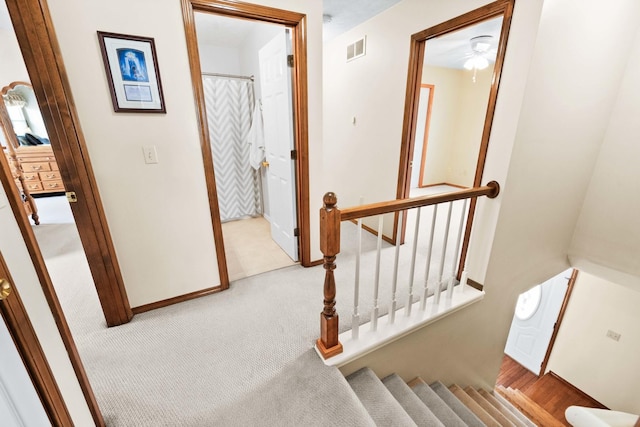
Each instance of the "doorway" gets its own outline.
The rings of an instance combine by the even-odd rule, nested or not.
[[[306,94],[306,70],[304,42],[301,26],[305,19],[303,15],[254,5],[239,5],[230,13],[228,5],[223,8],[215,1],[193,5],[189,0],[183,0],[192,76],[201,125],[201,142],[222,285],[230,281],[294,264],[299,261],[303,266],[310,266]]]
[[[517,302],[514,315],[505,347],[505,354],[513,360],[537,376],[543,375],[558,331],[562,320],[564,309],[568,303],[571,292],[577,276],[577,270],[568,269],[541,284],[537,285],[520,295]]]

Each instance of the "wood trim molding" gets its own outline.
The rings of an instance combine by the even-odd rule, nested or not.
[[[476,289],[480,291],[483,291],[484,286],[478,282],[468,278],[467,281],[467,285],[471,286],[471,287]]]
[[[428,143],[428,141],[430,126],[432,113],[432,109],[435,87],[435,85],[431,84],[421,84],[419,89],[425,88],[429,88],[429,95],[427,109],[427,113],[425,123],[425,127],[423,139],[422,144],[422,153],[420,167],[419,181],[418,186],[422,188],[428,186],[424,184],[424,173]],[[412,165],[413,168],[417,165]]]
[[[0,313],[9,331],[46,412],[52,424],[56,426],[74,425],[69,412],[36,334],[20,297],[17,286],[11,277],[9,270],[0,252],[0,277],[5,278],[12,286],[11,294],[4,300],[0,302]]]
[[[480,186],[484,167],[499,85],[513,9],[514,0],[498,0],[442,23],[412,35],[411,41],[403,127],[399,166],[397,190],[397,199],[403,199],[409,196],[410,186],[409,163],[413,156],[414,144],[419,102],[419,95],[425,50],[427,40],[500,15],[503,16],[502,28],[487,109],[474,181],[474,187]],[[458,278],[465,262],[476,203],[476,199],[472,199],[470,205],[459,264]],[[402,235],[404,240],[406,221],[402,225]],[[394,227],[394,236],[397,233],[397,218]]]
[[[2,95],[6,95],[9,91],[20,85],[25,86],[32,88],[32,87],[31,83],[22,81],[15,81],[2,88],[0,92]]]
[[[133,317],[129,304],[121,273],[84,139],[76,112],[61,54],[46,0],[6,0],[7,5],[30,78],[51,142],[52,148],[58,164],[65,189],[76,193],[78,202],[70,204],[107,323],[110,327],[126,323]],[[40,268],[45,271],[44,263]]]
[[[182,295],[159,301],[135,307],[132,308],[133,313],[137,315],[138,314],[168,306],[204,296],[209,295],[220,292],[226,289],[221,286],[216,286]]]
[[[206,12],[226,16],[272,23],[286,26],[292,29],[293,49],[295,60],[293,70],[293,97],[295,148],[297,152],[296,165],[296,180],[298,212],[298,225],[300,232],[299,257],[303,266],[308,267],[318,264],[311,259],[310,240],[308,121],[307,70],[307,39],[306,18],[305,14],[231,0],[182,0],[182,7],[191,74],[200,130],[200,135],[212,221],[222,289],[228,288],[229,282],[216,189],[213,162],[210,145],[201,75],[201,70],[194,17],[194,11]]]
[[[556,323],[554,324],[554,328],[542,363],[539,375],[540,376],[544,375],[558,334],[565,314],[579,273],[578,269],[573,269],[571,276],[568,281],[567,288]]]

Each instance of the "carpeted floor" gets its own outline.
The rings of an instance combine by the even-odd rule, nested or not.
[[[270,384],[279,384],[305,403],[325,395],[326,388],[309,386],[309,378],[326,376],[327,369],[310,350],[319,333],[319,315],[322,305],[324,271],[321,266],[307,269],[296,265],[239,280],[227,291],[138,315],[128,324],[113,328],[106,328],[74,224],[44,224],[34,228],[101,410],[109,426],[178,426],[229,425],[231,406],[246,400],[250,395],[255,400],[253,409],[241,406],[245,417],[260,416],[259,409],[280,395],[266,392]],[[345,222],[342,233],[343,249],[337,260],[338,306],[342,331],[349,329],[353,302],[353,277],[355,226]],[[369,290],[373,275],[375,237],[363,232],[363,273],[360,305],[361,319],[367,321],[373,299]],[[381,311],[386,312],[390,294],[393,248],[384,242],[384,264],[380,291]],[[410,243],[401,250],[400,272],[407,275],[410,263]],[[424,281],[425,247],[418,250],[417,284]],[[406,301],[407,278],[399,279],[398,292],[400,305]],[[291,420],[303,419],[304,407],[291,414]],[[421,227],[421,246],[429,229],[427,221]],[[344,411],[353,414],[357,409],[345,407]],[[316,418],[319,425],[328,421]],[[323,403],[333,408],[339,404]]]

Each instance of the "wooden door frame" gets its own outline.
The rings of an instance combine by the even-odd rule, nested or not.
[[[231,0],[181,0],[193,89],[198,116],[200,139],[215,242],[222,290],[229,287],[229,281],[217,194],[212,153],[210,148],[200,61],[194,17],[194,11],[210,13],[230,17],[283,25],[291,29],[292,33],[294,60],[292,83],[293,91],[293,119],[296,156],[295,176],[298,226],[300,231],[299,257],[303,266],[308,267],[317,264],[312,262],[310,248],[309,174],[308,147],[307,51],[306,15],[300,13]]]
[[[75,193],[78,201],[70,204],[95,285],[107,325],[114,326],[129,322],[133,315],[130,307],[120,269],[85,142],[80,126],[63,61],[46,0],[6,0],[14,29],[51,143],[66,191]],[[36,241],[23,231],[27,244],[36,247],[31,249],[39,252]],[[40,256],[38,269],[47,271]],[[56,298],[52,287],[50,293],[49,297]]]
[[[396,197],[400,199],[409,197],[410,187],[410,172],[409,163],[412,159],[415,142],[415,132],[418,115],[419,93],[421,81],[425,50],[425,45],[428,40],[459,29],[499,16],[503,16],[503,20],[487,108],[474,180],[474,187],[480,186],[482,179],[496,103],[514,5],[515,0],[498,0],[412,35],[411,40],[405,108],[400,155],[397,190]],[[473,198],[470,204],[458,268],[458,278],[465,264],[477,199]],[[401,234],[403,242],[406,229],[406,217],[400,226],[397,213],[394,220],[393,236],[397,236],[397,227],[402,226]]]
[[[544,375],[547,366],[556,340],[570,300],[573,291],[580,271],[574,268],[568,282],[567,287],[559,313],[556,321],[554,327],[543,361],[541,365],[539,376]]]
[[[422,154],[421,158],[419,180],[418,187],[421,188],[427,187],[424,184],[424,169],[426,160],[426,156],[428,143],[429,129],[431,120],[432,106],[433,102],[435,85],[422,83],[420,85],[420,90],[424,88],[429,88],[429,95],[426,118],[425,119],[425,129],[422,144]],[[415,168],[415,165],[410,166]],[[414,144],[415,147],[415,141]]]
[[[8,267],[0,251],[0,277],[8,281],[11,286],[11,294],[5,299],[0,302],[0,315],[5,323],[45,411],[52,425],[56,426],[73,425],[72,420],[57,383],[22,301],[16,285],[11,276]]]

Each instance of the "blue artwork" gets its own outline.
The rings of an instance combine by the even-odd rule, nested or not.
[[[117,54],[123,81],[149,82],[144,52],[134,49],[126,48],[122,48],[117,50]]]

